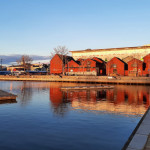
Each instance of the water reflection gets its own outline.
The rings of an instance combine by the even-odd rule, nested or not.
[[[116,85],[114,89],[100,90],[87,90],[61,91],[60,87],[59,85],[54,87],[50,87],[50,100],[55,111],[54,112],[58,114],[62,114],[66,112],[67,112],[68,109],[67,104],[69,103],[74,110],[91,111],[95,113],[107,112],[108,113],[117,113],[125,115],[140,115],[144,114],[144,113],[150,105],[150,96],[149,94],[150,88],[146,86],[127,86],[121,85],[117,86]]]
[[[41,93],[44,95],[49,94],[50,103],[50,107],[54,114],[58,115],[63,116],[71,109],[78,111],[88,111],[96,113],[106,112],[109,113],[117,113],[125,115],[142,115],[147,109],[150,105],[150,86],[146,86],[114,85],[115,89],[99,90],[82,90],[66,91],[62,91],[61,88],[63,86],[81,86],[86,85],[88,86],[89,84],[67,83],[60,83],[40,82],[1,82],[1,85],[4,90],[17,94],[19,101],[21,105],[21,106],[25,106],[29,104],[33,99],[33,95],[36,95],[37,93]]]
[[[14,100],[0,100],[0,104],[6,104],[17,103],[17,101],[13,99]]]
[[[24,81],[20,82],[10,82],[9,89],[6,85],[6,90],[4,86],[3,89],[9,92],[16,94],[18,99],[19,99],[19,104],[20,102],[21,106],[27,106],[33,99],[33,94],[37,92],[37,93],[41,93],[43,91],[49,90],[49,84],[47,84],[39,82],[29,82]],[[4,85],[6,84],[4,81]],[[8,88],[9,90],[9,91],[7,90]]]
[[[61,87],[60,84],[51,84],[50,87],[50,95],[51,107],[53,110],[54,114],[63,116],[67,113],[69,108],[68,109],[68,105],[69,101],[68,101],[66,93],[65,93],[61,91]]]
[[[98,150],[100,147],[105,150],[112,149],[118,150],[121,149],[141,118],[140,116],[144,113],[149,105],[149,96],[150,86],[129,86],[115,85],[115,89],[103,90],[64,91],[60,91],[62,86],[74,86],[79,85],[83,86],[86,84],[62,83],[38,82],[26,82],[4,81],[0,81],[0,88],[8,92],[18,95],[16,104],[8,105],[0,105],[0,118],[1,122],[0,131],[1,135],[0,142],[0,149],[11,149],[20,150],[20,146],[22,150],[33,149],[39,150],[43,149],[47,150],[52,149],[80,149]],[[94,113],[102,113],[98,115]]]
[[[32,97],[32,86],[30,86],[26,85],[31,83],[23,82],[20,88],[20,91],[18,96],[20,100],[22,106],[25,106],[26,105],[31,101]]]

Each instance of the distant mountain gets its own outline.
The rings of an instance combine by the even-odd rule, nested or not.
[[[5,65],[9,65],[16,64],[16,60],[20,59],[22,55],[17,54],[19,55],[0,55],[0,62],[2,58],[2,64]],[[50,57],[48,56],[42,56],[34,55],[30,55],[30,56],[33,60],[33,64],[34,62],[37,63],[48,63],[50,61]]]

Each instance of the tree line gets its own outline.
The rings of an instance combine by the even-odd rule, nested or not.
[[[31,65],[33,61],[32,57],[31,57],[28,55],[22,55],[17,61],[16,59],[17,64],[23,66],[25,72],[25,70],[30,70]],[[63,56],[65,56],[69,54],[68,48],[65,46],[57,46],[57,47],[53,49],[54,50],[50,53],[50,57],[48,58],[52,59],[53,58],[55,54],[59,54],[62,58],[63,60]],[[47,68],[48,66],[46,64],[42,64],[44,65],[42,66]]]

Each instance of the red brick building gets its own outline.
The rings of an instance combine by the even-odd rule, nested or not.
[[[57,54],[51,59],[50,64],[50,74],[64,74],[65,72],[65,64],[70,61],[74,59],[73,58],[69,56],[67,56],[63,55]]]
[[[73,72],[71,73],[76,72],[80,72],[81,70],[80,62],[79,62],[72,60],[68,62],[65,66],[65,70],[68,75],[69,72]]]
[[[72,60],[66,64],[65,68],[66,72],[66,74],[73,75],[97,75],[98,70],[97,66],[97,62],[91,59],[85,59],[87,60],[81,59],[80,59],[76,61]]]
[[[81,59],[81,58],[76,61],[72,60],[66,64],[65,69],[66,70],[66,74],[79,75],[106,75],[106,63],[102,60],[98,58],[95,57],[91,59]]]
[[[106,75],[106,62],[99,58],[95,57],[94,57],[91,59],[97,62],[97,66],[99,70],[98,71],[99,73],[97,74],[102,75]]]
[[[146,55],[144,58],[143,56],[145,67],[145,68],[143,72],[144,75],[149,76],[150,76],[150,54]]]
[[[112,75],[128,76],[126,75],[133,76],[146,76],[150,75],[150,54],[146,55],[143,59],[144,59],[144,62],[141,61],[135,58],[126,58],[126,62],[125,62],[119,58],[115,57],[113,58],[109,61],[107,63],[101,59],[96,57],[94,57],[91,59],[85,59],[79,58],[76,62],[72,57],[68,56],[66,56],[57,54],[51,59],[50,66],[50,74],[57,74],[76,75],[109,75],[114,76]]]
[[[96,63],[97,62],[91,59],[86,59],[82,61],[81,60],[81,65],[82,67],[84,72],[90,72],[94,71],[97,72]]]
[[[128,62],[128,76],[142,76],[143,74],[143,62],[135,58],[134,58]]]
[[[109,75],[118,75],[125,76],[125,72],[127,69],[127,64],[120,59],[116,57],[112,58],[111,60],[107,62],[106,67],[106,74]]]

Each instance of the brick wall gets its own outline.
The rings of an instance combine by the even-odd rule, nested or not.
[[[128,76],[142,76],[143,74],[143,62],[139,60],[134,58],[133,60],[132,58],[132,60],[128,62]]]
[[[125,63],[119,59],[115,57],[113,58],[108,62],[107,61],[106,68],[106,74],[109,75],[113,74],[120,75],[124,76],[125,74]]]
[[[51,60],[50,63],[50,74],[61,74],[62,72],[62,61],[60,57],[58,57],[60,56],[56,54]]]

